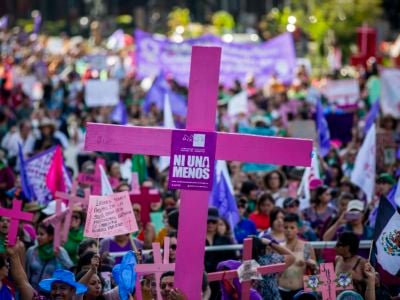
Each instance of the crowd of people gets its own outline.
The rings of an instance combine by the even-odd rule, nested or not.
[[[133,202],[132,207],[139,228],[138,232],[97,240],[85,238],[83,231],[87,212],[79,205],[74,207],[67,241],[54,251],[53,238],[58,234],[51,225],[47,225],[42,221],[56,212],[55,200],[44,206],[35,199],[28,199],[22,191],[18,153],[19,143],[26,160],[53,146],[61,146],[71,177],[75,179],[79,173],[94,173],[96,158],[104,158],[115,192],[129,191],[132,187],[123,176],[121,166],[130,155],[85,152],[84,148],[85,126],[87,122],[115,123],[112,117],[113,107],[88,108],[85,102],[84,87],[88,79],[117,78],[120,84],[120,97],[127,110],[128,124],[140,126],[161,126],[163,121],[162,110],[154,104],[147,113],[143,108],[147,90],[141,79],[137,78],[131,49],[109,50],[97,35],[89,39],[64,38],[61,53],[53,53],[47,49],[47,36],[30,35],[18,30],[0,32],[0,142],[0,201],[2,207],[9,208],[14,198],[24,200],[24,210],[35,214],[32,222],[21,223],[16,246],[8,246],[9,218],[0,217],[0,299],[119,299],[121,294],[113,269],[124,260],[112,253],[134,251],[139,263],[153,263],[152,254],[144,251],[150,249],[153,242],[163,243],[165,236],[170,238],[169,261],[173,263],[176,257],[180,193],[166,189],[168,172],[157,168],[158,157],[141,156],[145,165],[141,185],[159,189],[161,202],[151,204],[151,211],[163,213],[164,228],[157,230],[152,222],[142,221],[141,205]],[[217,208],[210,207],[208,213],[206,246],[241,244],[249,236],[253,241],[253,259],[261,266],[282,262],[286,264],[284,273],[264,275],[252,284],[250,299],[319,299],[316,294],[304,291],[303,275],[318,274],[320,262],[334,262],[336,273],[347,272],[352,276],[354,291],[338,292],[338,299],[396,299],[400,292],[400,281],[383,270],[375,270],[369,262],[370,249],[360,249],[360,241],[373,239],[376,210],[382,197],[386,197],[395,186],[399,175],[397,162],[377,169],[375,196],[371,202],[367,202],[363,193],[350,179],[356,156],[364,137],[363,128],[366,113],[376,100],[371,96],[375,91],[373,82],[379,79],[379,69],[375,61],[370,61],[367,69],[358,68],[355,77],[359,82],[361,95],[357,106],[345,109],[354,113],[353,129],[348,128],[353,138],[346,142],[331,141],[330,151],[325,157],[317,156],[322,182],[310,192],[309,204],[304,207],[304,196],[297,193],[305,168],[281,166],[270,166],[262,170],[246,170],[246,165],[238,162],[227,162],[240,220],[232,227],[229,221],[221,217]],[[313,80],[304,67],[300,66],[292,84],[283,84],[275,75],[261,88],[255,87],[253,78],[237,83],[231,87],[220,86],[218,105],[218,130],[223,131],[239,131],[243,128],[268,129],[276,136],[291,137],[295,129],[290,124],[294,120],[314,121],[315,100],[309,96],[310,89],[323,85],[323,81],[338,74]],[[238,279],[208,283],[206,273],[235,269],[240,266],[241,253],[233,250],[205,252],[202,299],[240,299],[241,285]],[[247,91],[250,113],[230,118],[227,113],[228,99],[242,91]],[[174,286],[174,272],[165,272],[160,281],[162,299],[186,299],[185,295]],[[398,119],[381,114],[377,122],[378,132],[390,133],[398,144],[399,140]],[[139,276],[143,299],[156,299],[155,275]],[[314,249],[309,242],[336,241],[335,249]],[[106,57],[102,69],[90,63],[81,64],[89,56]],[[170,88],[183,95],[187,95],[187,88],[178,85],[172,78],[167,77]],[[82,195],[87,185],[80,183],[77,192]],[[176,124],[184,124],[184,118],[174,115]],[[327,104],[330,110],[341,109]],[[136,298],[132,292],[129,299]]]

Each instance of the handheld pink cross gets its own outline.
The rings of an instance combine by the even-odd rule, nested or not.
[[[89,202],[90,193],[90,189],[85,189],[84,192],[85,196],[83,198],[78,196],[77,195],[76,197],[78,181],[74,181],[72,186],[71,188],[71,192],[70,194],[62,192],[56,192],[56,197],[57,199],[68,200],[68,206],[67,212],[64,219],[63,227],[61,233],[61,240],[62,242],[66,242],[68,238],[68,233],[69,233],[72,215],[73,207],[76,204],[81,204],[83,208],[87,209]]]
[[[202,274],[204,267],[204,249],[206,237],[206,226],[208,206],[209,191],[187,190],[182,190],[179,219],[177,258],[175,278],[175,286],[184,292],[190,300],[200,299],[201,291]],[[218,132],[216,141],[215,160],[246,161],[257,163],[283,164],[297,166],[309,166],[311,161],[312,145],[312,140],[274,137],[263,137],[259,136]],[[215,132],[216,111],[221,48],[194,46],[192,50],[191,69],[190,73],[188,110],[186,124],[186,129],[211,132]],[[125,153],[145,154],[159,156],[170,156],[173,129],[99,124],[88,123],[85,145],[85,150]]]
[[[348,273],[340,273],[337,277],[332,263],[325,263],[320,265],[320,274],[318,275],[304,276],[304,291],[317,291],[322,293],[322,298],[325,300],[336,300],[336,291],[339,290],[353,289],[351,277]]]
[[[175,270],[175,263],[169,263],[169,246],[170,240],[167,236],[164,239],[164,243],[163,260],[161,256],[160,243],[154,243],[152,244],[154,263],[152,264],[140,264],[136,265],[135,270],[137,274],[155,274],[156,285],[157,295],[157,299],[161,300],[161,294],[160,285],[161,275],[166,272]],[[140,285],[136,285],[136,291],[141,291]],[[143,298],[137,295],[137,299],[141,300]],[[139,282],[137,279],[137,283]]]
[[[95,170],[95,174],[90,174],[80,173],[77,178],[78,182],[84,184],[91,186],[92,190],[92,195],[101,195],[101,180],[100,165],[104,167],[104,169],[106,169],[105,162],[105,160],[101,158],[96,158]]]
[[[232,279],[239,277],[237,270],[230,270],[228,271],[222,271],[208,274],[208,282],[227,280]],[[272,265],[265,266],[261,266],[257,268],[257,273],[261,275],[269,274],[274,273],[279,273],[284,271],[286,267],[285,263],[280,263]],[[243,264],[249,261],[251,261],[252,257],[252,239],[247,237],[244,241],[243,250],[243,255],[242,262]],[[250,295],[251,284],[251,280],[247,280],[242,283],[241,295],[240,299],[244,300],[249,299]]]
[[[54,251],[58,251],[60,246],[61,246],[61,229],[63,221],[66,216],[70,210],[68,207],[65,211],[62,211],[62,200],[60,199],[56,199],[56,209],[55,214],[43,220],[43,222],[47,227],[49,224],[53,226],[54,230],[54,234],[53,245]]]
[[[21,210],[22,206],[22,201],[14,199],[13,201],[13,205],[12,209],[9,209],[0,207],[0,216],[5,217],[10,219],[10,222],[8,236],[8,244],[9,246],[13,246],[16,244],[19,224],[19,221],[32,221],[33,217],[33,213],[24,212]]]

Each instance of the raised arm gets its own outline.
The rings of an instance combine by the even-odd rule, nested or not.
[[[13,278],[15,282],[16,286],[20,293],[22,299],[33,299],[34,295],[35,295],[35,291],[28,281],[28,278],[21,262],[19,254],[20,246],[18,241],[15,246],[7,248],[7,254],[10,259],[10,270]]]
[[[270,247],[273,250],[284,257],[284,261],[286,265],[286,267],[288,267],[293,264],[295,260],[295,256],[294,255],[290,250],[285,247],[274,241],[272,241],[266,238],[261,238],[261,240],[265,245]]]

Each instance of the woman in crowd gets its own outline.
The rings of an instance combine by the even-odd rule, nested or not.
[[[276,207],[271,211],[270,216],[270,221],[271,227],[267,230],[260,234],[261,237],[265,237],[277,241],[278,243],[282,243],[285,241],[284,228],[284,211],[281,207]]]
[[[325,222],[326,222],[329,217],[336,213],[336,209],[329,205],[332,198],[330,190],[326,185],[317,188],[315,192],[315,196],[311,204],[311,206],[303,210],[304,218],[310,222],[312,227],[316,232],[318,236],[323,236],[322,227]]]
[[[73,263],[69,257],[67,252],[62,246],[54,252],[53,246],[54,232],[54,228],[50,225],[47,226],[40,222],[38,229],[37,238],[37,245],[30,247],[26,253],[25,265],[28,279],[34,289],[38,289],[39,282],[43,279],[50,278],[56,269],[68,269],[72,267]]]
[[[85,222],[85,214],[80,207],[74,207],[71,218],[71,224],[69,232],[67,241],[63,244],[64,249],[67,251],[69,256],[75,265],[77,263],[78,257],[77,248],[78,250],[79,244],[83,241],[84,237],[83,234]]]
[[[257,204],[257,210],[249,215],[249,219],[253,221],[255,223],[257,230],[262,231],[267,230],[270,226],[270,214],[273,209],[274,209],[275,205],[275,201],[271,194],[267,193],[263,193],[258,197]]]
[[[284,174],[280,171],[279,170],[275,170],[268,173],[264,176],[264,183],[265,187],[269,193],[271,193],[272,196],[275,201],[275,205],[279,207],[283,207],[283,202],[284,200],[287,196],[287,190],[285,187],[286,182],[286,178]]]
[[[9,272],[9,264],[5,256],[0,256],[0,299],[10,300],[14,300],[15,298],[15,291],[12,285],[8,280]]]
[[[231,240],[233,244],[235,242],[231,228],[230,224],[228,222],[225,218],[221,217],[220,217],[218,221],[218,225],[217,231],[219,235],[227,238]]]
[[[286,268],[290,266],[294,261],[294,256],[292,252],[286,248],[278,244],[276,241],[265,238],[261,238],[253,237],[252,258],[256,260],[259,265],[263,266],[273,264],[282,263],[286,263]],[[256,286],[257,290],[264,299],[269,299],[280,300],[281,298],[279,291],[278,284],[278,274],[267,274],[262,276],[262,280],[257,281]]]

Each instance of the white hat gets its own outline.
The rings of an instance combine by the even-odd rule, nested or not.
[[[347,208],[347,212],[351,211],[352,210],[357,210],[361,212],[365,211],[364,210],[364,202],[361,201],[357,199],[352,199],[348,204]]]
[[[43,213],[47,215],[51,215],[55,214],[56,210],[56,200],[50,201],[46,208],[42,210]],[[63,212],[67,209],[65,203],[62,202],[61,205],[61,211]]]

